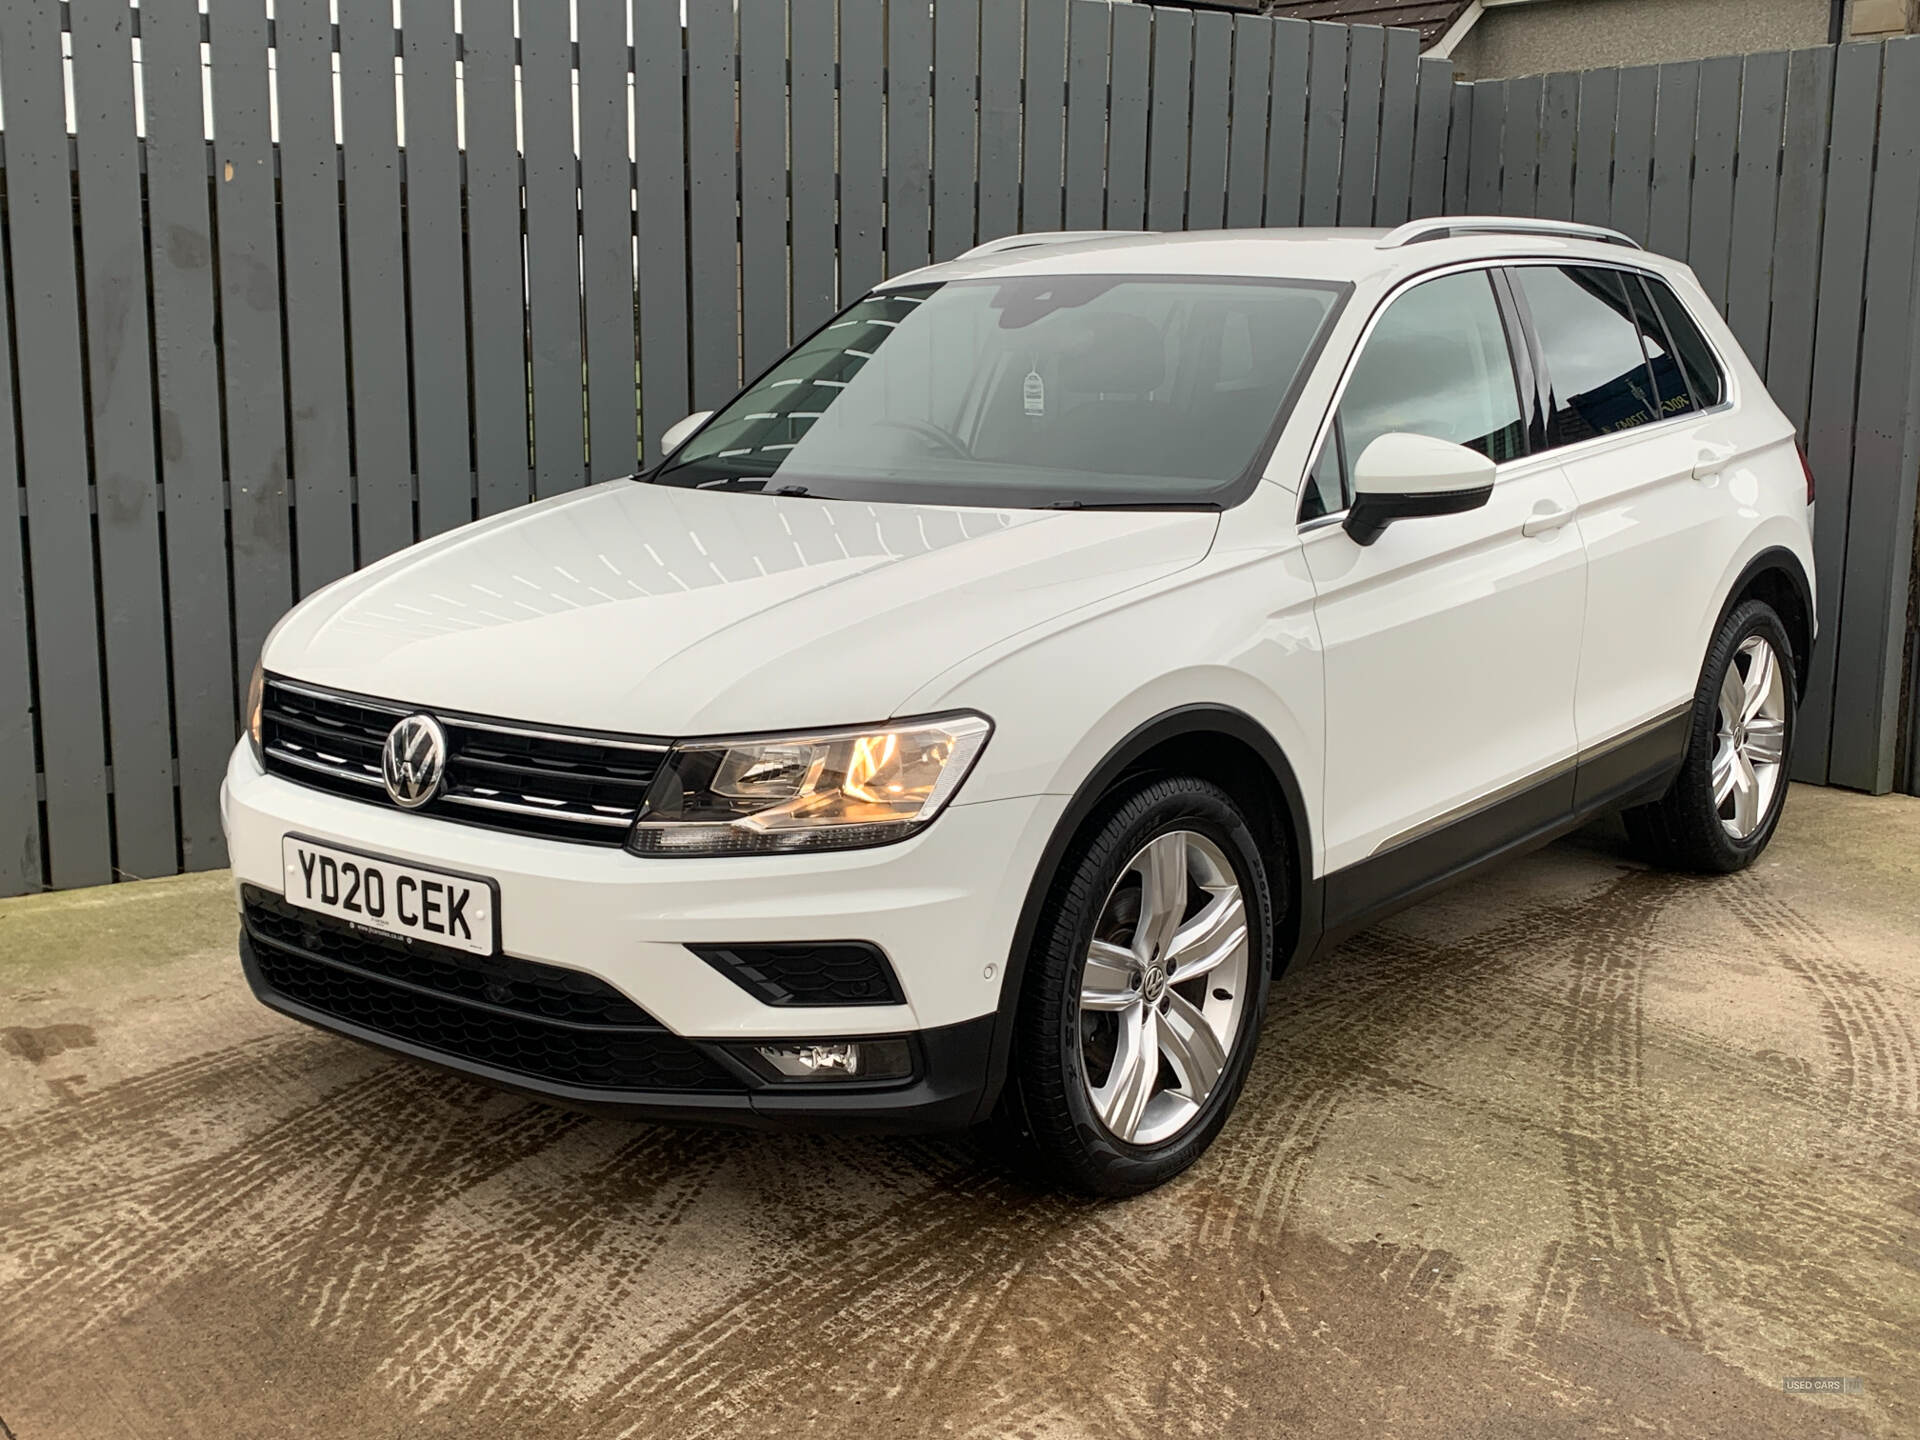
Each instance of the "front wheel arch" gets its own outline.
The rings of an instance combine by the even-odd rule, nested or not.
[[[1182,769],[1212,779],[1238,797],[1247,781],[1257,782],[1278,804],[1257,795],[1247,809],[1264,808],[1273,824],[1284,874],[1269,877],[1288,902],[1278,918],[1272,946],[1272,973],[1277,977],[1294,955],[1305,951],[1318,936],[1321,897],[1312,873],[1312,837],[1303,793],[1291,764],[1270,732],[1247,713],[1227,706],[1199,704],[1169,710],[1141,724],[1115,745],[1082,782],[1054,828],[1029,881],[1002,975],[986,1081],[976,1119],[985,1119],[999,1100],[1008,1072],[1026,961],[1054,875],[1073,841],[1116,785],[1146,774],[1167,773],[1176,756],[1204,756],[1198,766],[1183,762]],[[1220,782],[1221,766],[1239,766],[1242,785]],[[1248,758],[1258,766],[1251,770],[1242,762]]]

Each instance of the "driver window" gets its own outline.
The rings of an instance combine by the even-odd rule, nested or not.
[[[1518,457],[1524,449],[1524,426],[1516,378],[1489,271],[1470,271],[1425,281],[1396,297],[1375,326],[1352,373],[1336,417],[1342,446],[1325,445],[1303,490],[1302,520],[1346,506],[1351,496],[1350,468],[1374,438],[1392,432],[1417,433],[1464,445],[1498,462]]]

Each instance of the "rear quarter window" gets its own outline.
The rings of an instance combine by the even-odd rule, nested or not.
[[[1726,399],[1725,377],[1709,344],[1685,307],[1665,281],[1647,275],[1644,279],[1646,287],[1671,339],[1696,401],[1700,408],[1710,408]]]

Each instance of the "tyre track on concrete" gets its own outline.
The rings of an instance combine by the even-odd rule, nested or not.
[[[1815,999],[1833,1057],[1835,1073],[1827,1088],[1831,1097],[1840,1104],[1843,1120],[1887,1143],[1895,1158],[1911,1166],[1920,1161],[1920,1144],[1916,1144],[1916,1124],[1920,1122],[1920,1041],[1908,1016],[1893,1004],[1881,980],[1844,960],[1830,936],[1746,872],[1731,878],[1723,891],[1730,914],[1758,940],[1770,959],[1797,978]]]
[[[419,1255],[403,1291],[387,1309],[393,1337],[377,1376],[424,1407],[470,1411],[524,1395],[529,1377],[568,1377],[534,1389],[571,1390],[593,1351],[616,1344],[646,1308],[648,1267],[675,1227],[704,1193],[730,1150],[697,1133],[650,1128],[635,1134],[611,1124],[604,1135],[581,1136],[565,1157],[588,1163],[520,1167],[510,1179],[514,1193],[488,1202],[486,1230],[475,1237],[448,1223],[432,1248]]]
[[[1571,947],[1562,1045],[1560,1117],[1563,1164],[1573,1235],[1557,1255],[1581,1267],[1577,1273],[1601,1282],[1612,1299],[1675,1336],[1698,1342],[1699,1324],[1684,1281],[1675,1240],[1675,1212],[1666,1192],[1665,1155],[1656,1149],[1660,1134],[1643,1090],[1646,968],[1656,947],[1661,917],[1682,890],[1673,877],[1637,871],[1613,885]]]

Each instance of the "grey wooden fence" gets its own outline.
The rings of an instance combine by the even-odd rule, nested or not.
[[[1920,224],[1920,40],[1464,86],[1401,31],[1067,0],[704,0],[620,0],[547,3],[465,0],[408,0],[398,31],[386,0],[305,0],[160,2],[0,0],[0,230],[8,303],[0,315],[0,473],[17,481],[19,524],[0,526],[0,894],[220,865],[217,791],[242,685],[269,627],[296,597],[400,547],[468,520],[635,468],[673,419],[720,401],[789,342],[874,281],[1015,229],[1387,224],[1467,209],[1612,222],[1695,265],[1806,436],[1819,476],[1822,634],[1798,765],[1803,776],[1884,790],[1895,778],[1920,409],[1915,236]]]

